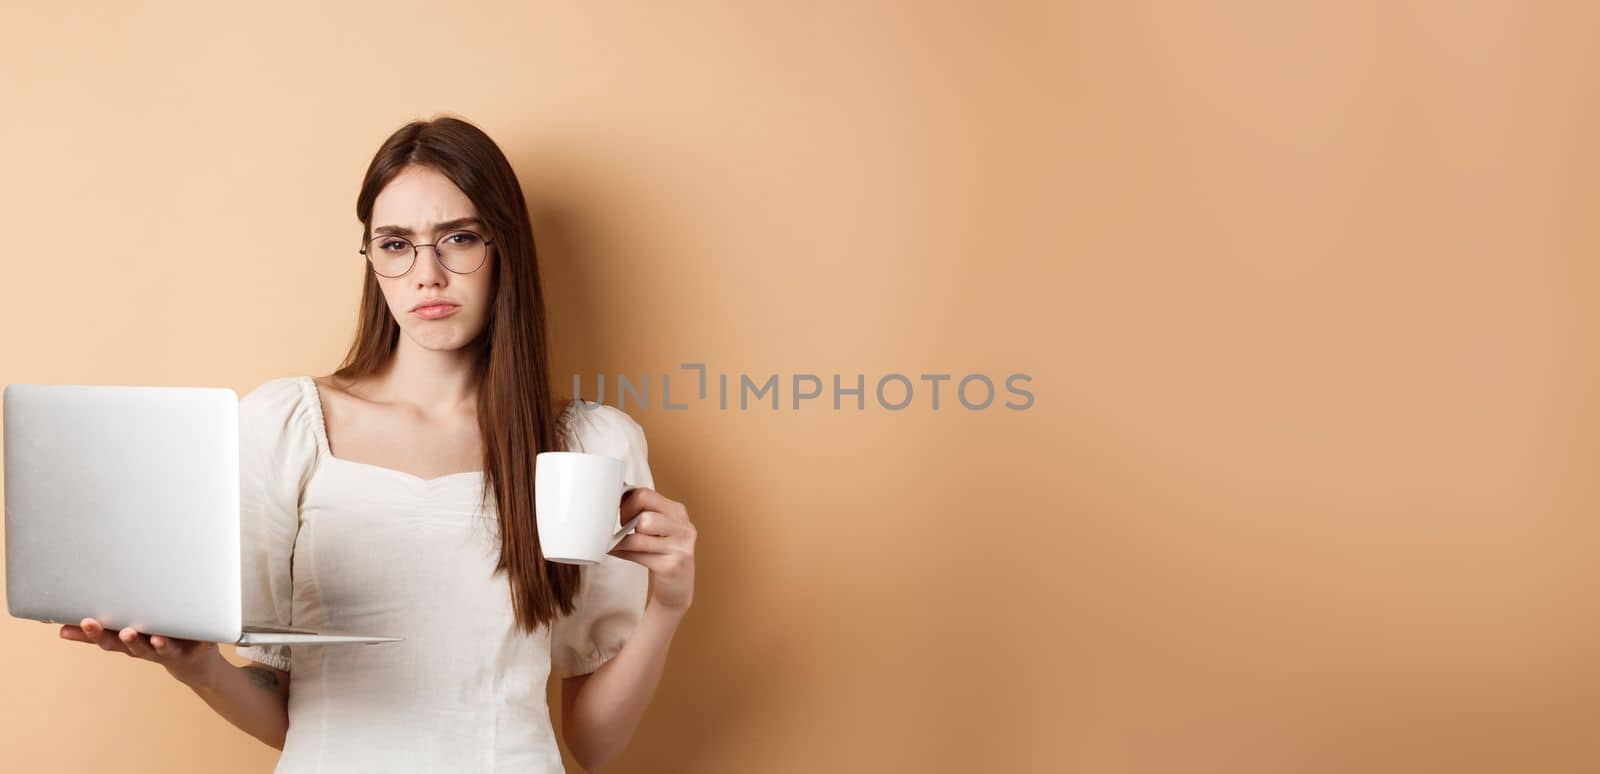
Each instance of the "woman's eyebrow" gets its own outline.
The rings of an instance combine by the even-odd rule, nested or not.
[[[444,221],[434,224],[433,229],[436,232],[446,231],[468,225],[481,225],[481,221],[475,217],[467,217]],[[375,228],[373,232],[376,235],[389,235],[412,236],[416,234],[411,229],[401,226],[388,225]]]

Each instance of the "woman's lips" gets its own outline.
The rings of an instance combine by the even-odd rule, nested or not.
[[[438,304],[427,306],[419,307],[412,312],[423,319],[438,319],[452,314],[459,309],[459,305],[449,304]]]

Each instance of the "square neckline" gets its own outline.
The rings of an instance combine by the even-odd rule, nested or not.
[[[301,375],[300,379],[302,387],[302,392],[308,403],[312,414],[313,428],[319,450],[327,459],[354,468],[371,470],[394,476],[423,485],[430,485],[460,478],[481,478],[484,474],[484,470],[463,471],[427,478],[399,469],[340,457],[332,453],[321,402],[321,392],[313,377],[309,375]]]

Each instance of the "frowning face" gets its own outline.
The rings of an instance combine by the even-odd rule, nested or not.
[[[429,167],[411,164],[395,176],[374,199],[367,256],[390,311],[406,337],[428,350],[454,350],[473,342],[483,330],[488,316],[494,266],[492,239],[470,199],[448,177]]]

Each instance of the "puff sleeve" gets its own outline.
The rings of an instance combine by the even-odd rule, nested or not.
[[[617,654],[644,613],[648,593],[649,571],[644,565],[607,554],[599,564],[580,566],[581,580],[573,612],[551,623],[551,656],[553,668],[564,678],[590,673]],[[559,423],[568,450],[606,455],[624,461],[624,483],[655,488],[647,460],[647,447],[642,427],[624,411],[613,406],[575,399],[566,406]]]
[[[303,386],[293,376],[267,381],[239,400],[241,581],[243,621],[247,624],[292,625],[293,586],[290,561],[298,532],[300,496],[316,456],[316,440]],[[236,647],[238,655],[287,671],[290,667],[290,645],[258,645]]]

